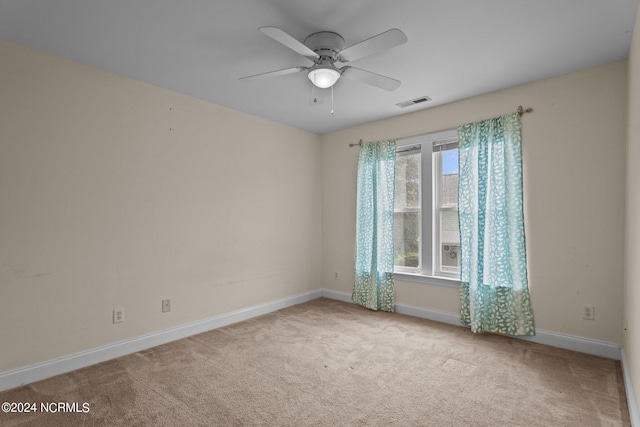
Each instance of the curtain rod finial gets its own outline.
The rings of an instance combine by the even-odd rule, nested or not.
[[[533,111],[533,109],[531,108],[527,108],[525,111],[522,106],[518,106],[517,113],[521,116],[525,113],[529,113]]]

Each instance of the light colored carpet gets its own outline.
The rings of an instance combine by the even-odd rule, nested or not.
[[[12,390],[0,394],[0,402],[89,402],[90,413],[20,414],[0,414],[0,425],[69,426],[75,425],[170,426],[208,425],[288,426],[630,426],[620,366],[620,362],[499,336],[473,334],[466,329],[396,314],[369,311],[358,306],[328,299],[320,299]]]

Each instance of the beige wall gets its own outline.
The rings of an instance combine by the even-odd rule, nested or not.
[[[523,143],[525,207],[529,276],[536,326],[541,329],[616,343],[622,342],[623,258],[627,61],[610,64],[385,120],[372,123],[322,136],[323,230],[323,287],[350,294],[353,284],[353,263],[355,228],[355,184],[358,149],[348,147],[349,143],[415,135],[456,127],[461,124],[512,112],[519,105],[534,108],[533,113],[523,116]],[[458,314],[459,309],[457,289],[396,281],[397,302]],[[595,321],[582,320],[583,304],[596,305]]]
[[[318,136],[5,42],[0,42],[0,326],[0,372],[4,371],[319,288],[321,263],[320,144]],[[112,308],[125,308],[125,323],[112,325]],[[161,299],[172,300],[172,312],[161,314]]]
[[[640,10],[639,8],[629,58],[629,72],[628,133],[626,180],[627,187],[625,265],[624,320],[624,350],[636,395],[636,408],[640,408],[640,261],[640,124]]]

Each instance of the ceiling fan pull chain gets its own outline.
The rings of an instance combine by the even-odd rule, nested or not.
[[[314,103],[317,103],[317,93],[316,76],[314,73],[314,81],[312,87],[312,92],[314,92]]]
[[[331,110],[331,115],[334,115],[334,93],[333,86],[331,86],[331,105],[332,103]]]

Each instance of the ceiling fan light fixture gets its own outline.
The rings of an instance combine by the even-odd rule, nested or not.
[[[308,76],[311,82],[316,86],[320,88],[328,88],[334,85],[337,81],[341,75],[339,71],[335,69],[331,68],[319,67],[320,68],[315,68],[309,71]]]

